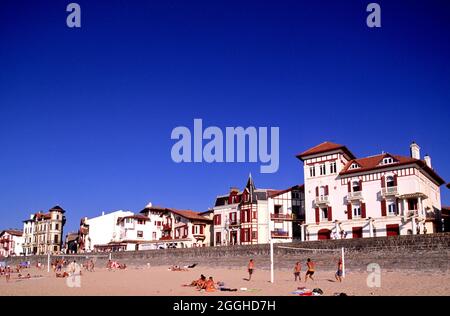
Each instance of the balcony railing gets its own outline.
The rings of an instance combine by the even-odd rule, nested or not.
[[[398,191],[397,186],[392,186],[394,187],[388,187],[382,188],[382,195],[385,196],[396,196],[398,195]]]
[[[293,214],[278,214],[275,213],[271,214],[271,220],[293,220]]]
[[[327,195],[320,195],[322,196],[317,196],[315,199],[315,203],[316,205],[327,204],[329,203],[329,196]]]
[[[159,239],[161,240],[169,240],[173,239],[172,236],[164,236]]]
[[[289,233],[286,231],[272,231],[271,233],[271,237],[274,238],[289,238]]]
[[[349,192],[347,198],[350,201],[358,200],[362,200],[363,199],[362,192],[363,191],[355,191],[353,192]]]
[[[172,228],[171,224],[163,224],[162,227],[163,230],[166,231],[172,230]]]
[[[240,224],[240,222],[236,220],[235,221],[231,221],[227,224],[231,227],[234,226],[239,226]]]

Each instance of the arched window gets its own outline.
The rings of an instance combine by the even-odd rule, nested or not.
[[[389,187],[393,187],[395,186],[394,177],[392,176],[388,176],[386,179],[386,186]]]
[[[354,181],[353,180],[352,185],[353,192],[357,192],[361,191],[360,186],[360,182],[358,181]]]

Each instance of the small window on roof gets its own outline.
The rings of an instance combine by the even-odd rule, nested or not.
[[[352,163],[350,167],[350,169],[355,169],[359,168],[359,165],[356,163]]]
[[[386,157],[384,158],[382,163],[385,164],[390,164],[394,163],[394,160],[390,157]]]

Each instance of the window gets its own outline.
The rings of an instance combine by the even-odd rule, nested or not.
[[[359,205],[355,206],[353,206],[353,217],[356,218],[361,217],[361,209]]]
[[[221,243],[221,232],[216,232],[216,245],[220,245]]]
[[[152,239],[155,240],[157,239],[157,234],[158,233],[154,232],[152,234]]]
[[[353,180],[352,185],[353,192],[356,192],[361,191],[360,184],[360,182],[358,181],[354,181]]]
[[[275,205],[274,208],[274,214],[278,214],[282,213],[282,206],[280,205]]]
[[[395,203],[391,203],[388,205],[388,209],[389,215],[396,215],[396,207]]]
[[[408,209],[411,210],[417,210],[418,208],[418,200],[414,198],[415,199],[408,199]]]
[[[320,171],[320,175],[325,175],[326,173],[326,171],[325,164],[321,164],[319,167]]]
[[[312,166],[309,168],[310,172],[310,177],[315,177],[315,168],[316,167]]]
[[[257,232],[256,231],[252,231],[252,239],[257,239]]]
[[[55,230],[59,230],[59,224],[55,224]]]
[[[390,157],[386,157],[385,159],[384,157],[382,164],[391,164],[395,161]]]
[[[56,253],[58,251],[58,247],[56,246],[54,246],[53,249]]]
[[[333,174],[337,172],[337,166],[336,162],[332,162],[330,165],[330,173]]]
[[[221,225],[221,215],[219,214],[215,215],[214,216],[214,225]]]
[[[143,231],[137,231],[137,237],[139,238],[143,238]]]
[[[59,236],[58,235],[54,235],[54,243],[57,244],[58,244],[59,240]]]
[[[180,221],[180,217],[178,216],[176,217],[175,218],[175,223],[179,223]]]
[[[350,167],[350,169],[355,169],[359,168],[359,165],[356,163],[352,163]]]
[[[389,187],[394,187],[395,182],[394,181],[394,177],[390,176],[389,175],[386,179],[386,186]]]
[[[300,192],[296,191],[293,191],[292,194],[292,198],[295,199],[300,199]]]
[[[322,215],[321,217],[323,220],[328,219],[328,208],[321,208],[321,215]]]

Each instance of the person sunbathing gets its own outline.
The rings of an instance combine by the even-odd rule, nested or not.
[[[191,283],[191,284],[185,286],[197,286],[199,283],[204,282],[206,281],[206,277],[202,274],[200,277],[201,278],[197,280],[193,280]]]
[[[171,267],[168,269],[171,271],[188,271],[187,269],[179,267],[180,266],[176,265]]]
[[[18,275],[18,279],[30,279],[31,277],[31,275],[29,273],[25,276],[20,273]]]
[[[210,278],[205,282],[205,286],[204,288],[206,292],[214,292],[216,290],[215,285],[215,283],[212,277],[208,277]]]
[[[225,287],[225,284],[226,283],[218,281],[220,282],[217,282],[217,289],[221,291],[227,291],[234,292],[239,290],[236,288],[229,288]]]
[[[69,277],[69,273],[65,272],[61,273],[56,273],[56,278],[64,278]]]

